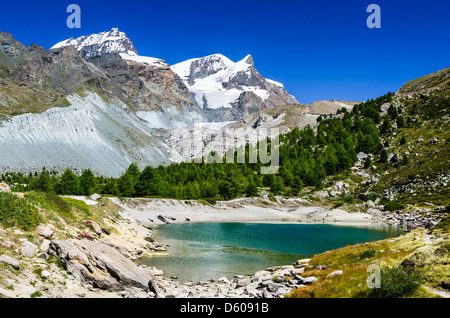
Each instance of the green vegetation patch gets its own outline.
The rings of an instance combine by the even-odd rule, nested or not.
[[[41,223],[42,219],[39,213],[38,209],[31,204],[25,199],[17,197],[15,194],[2,192],[0,195],[0,222],[3,226],[8,227],[16,226],[24,230],[29,230],[34,227]]]
[[[422,279],[422,274],[414,268],[410,267],[396,266],[390,267],[385,267],[381,269],[381,284],[380,288],[376,288],[372,289],[371,296],[385,298],[397,298],[409,296],[411,295],[420,287]]]

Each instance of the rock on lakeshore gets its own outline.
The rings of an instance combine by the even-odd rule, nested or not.
[[[111,290],[120,291],[126,288],[137,288],[145,291],[149,291],[150,278],[141,268],[111,247],[99,242],[87,240],[78,240],[71,239],[62,241],[51,241],[49,248],[49,253],[61,258],[62,263],[67,272],[73,275],[79,281],[103,290]]]

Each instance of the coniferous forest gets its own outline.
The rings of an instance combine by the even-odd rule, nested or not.
[[[246,163],[233,163],[229,164],[215,163],[182,163],[156,167],[147,167],[141,171],[137,164],[131,164],[120,178],[108,178],[95,175],[89,168],[78,175],[69,169],[60,175],[54,171],[43,170],[34,174],[8,173],[1,175],[1,179],[9,184],[15,184],[14,191],[36,191],[66,195],[91,195],[95,193],[123,197],[157,197],[189,200],[193,199],[228,200],[244,196],[252,197],[257,196],[259,187],[268,187],[273,195],[287,195],[294,196],[305,186],[321,187],[324,180],[329,176],[347,171],[355,164],[359,152],[371,154],[380,161],[386,160],[384,146],[381,141],[382,135],[391,132],[393,121],[400,127],[405,121],[394,106],[390,107],[386,116],[382,118],[380,114],[381,105],[392,101],[393,93],[389,93],[384,96],[356,105],[350,113],[344,108],[338,111],[336,115],[322,116],[317,119],[318,123],[317,130],[310,127],[300,130],[296,128],[286,134],[279,136],[279,171],[275,174],[262,175],[259,170],[263,165],[258,158],[258,163],[249,163],[250,152],[257,151],[257,146],[247,144],[245,149]],[[270,139],[266,145],[270,149]]]

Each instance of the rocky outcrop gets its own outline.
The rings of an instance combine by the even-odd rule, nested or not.
[[[59,240],[50,242],[49,253],[60,258],[63,265],[67,272],[72,275],[81,282],[103,290],[111,290],[120,291],[129,288],[137,288],[145,291],[149,291],[150,277],[141,268],[114,249],[100,242],[85,240],[77,240],[72,239],[63,241]]]
[[[407,193],[414,196],[419,192],[425,190],[430,191],[430,189],[442,188],[445,189],[450,182],[450,173],[441,173],[443,174],[438,174],[432,177],[424,178],[416,178],[413,182],[409,182],[396,185],[386,189],[383,192],[383,197],[387,198],[390,200],[394,200],[401,194]],[[390,161],[395,163],[398,159],[397,155],[392,156]]]
[[[10,193],[11,191],[10,187],[8,187],[10,186],[4,183],[0,183],[0,192],[6,192]]]

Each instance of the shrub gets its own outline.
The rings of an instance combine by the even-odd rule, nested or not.
[[[383,196],[379,193],[375,192],[370,192],[365,195],[364,196],[364,200],[369,201],[369,200],[373,202],[374,202],[378,199],[381,199],[382,197]]]
[[[205,201],[212,205],[214,205],[218,202],[213,198],[206,198]]]
[[[369,168],[372,162],[370,157],[367,157],[364,163],[364,164],[363,168],[365,169]]]
[[[42,220],[37,208],[32,205],[25,199],[17,197],[15,194],[9,193],[0,193],[0,223],[6,227],[17,226],[22,229],[27,231],[31,228],[36,227]]]
[[[376,249],[372,247],[372,248],[367,249],[361,253],[361,258],[363,259],[367,258],[371,258],[371,257],[375,256],[376,252]]]
[[[376,288],[372,290],[373,296],[377,297],[388,298],[395,298],[408,296],[414,293],[415,290],[421,285],[421,281],[422,277],[420,273],[412,267],[388,267],[381,269],[381,284],[380,288]]]
[[[387,211],[391,211],[403,209],[405,207],[404,205],[400,203],[395,201],[390,201],[392,202],[388,202],[384,207],[385,210]]]
[[[271,202],[278,203],[278,201],[275,197],[271,196],[268,197],[268,198]]]
[[[407,141],[406,140],[405,136],[402,136],[401,140],[400,141],[400,145],[402,145],[406,144]]]
[[[342,202],[339,202],[335,203],[335,204],[333,208],[335,209],[344,205],[344,203]]]
[[[39,291],[37,291],[33,293],[30,295],[30,298],[35,298],[42,297],[42,293]]]
[[[353,203],[354,199],[352,195],[348,194],[344,196],[343,199],[344,202],[349,204]]]

